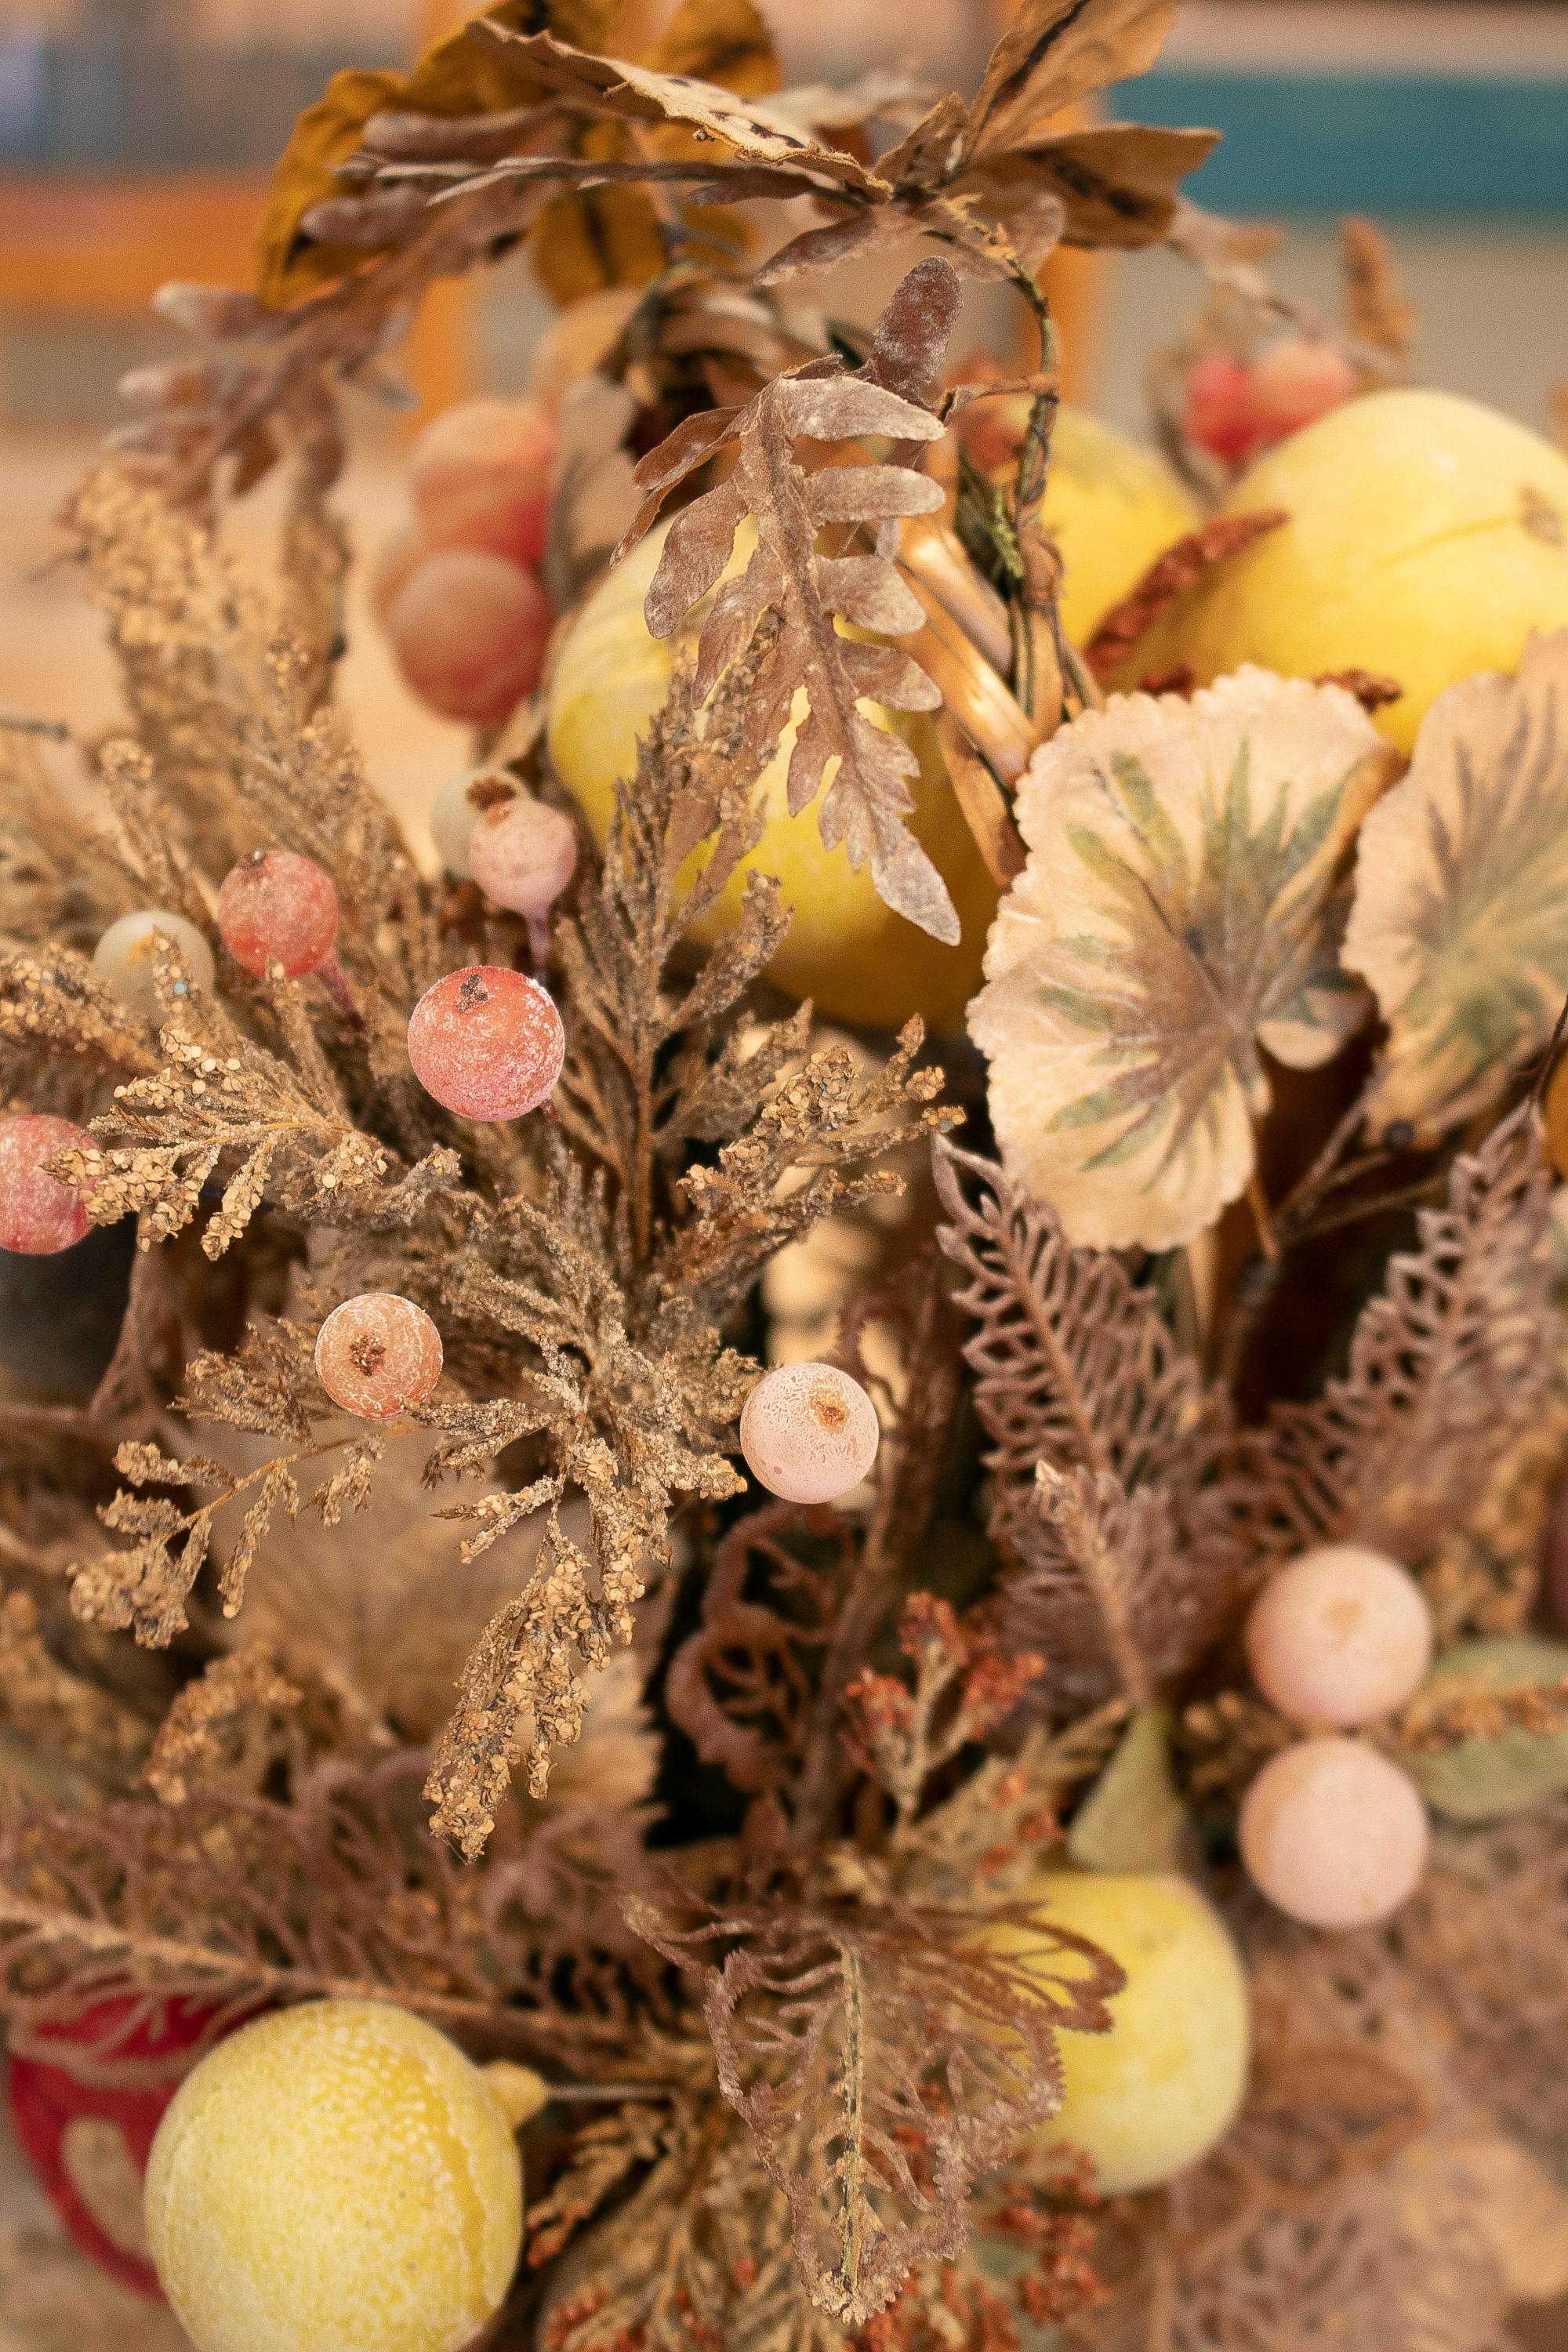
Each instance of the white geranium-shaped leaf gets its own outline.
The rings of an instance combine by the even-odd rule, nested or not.
[[[1015,810],[1030,855],[1000,909],[987,947],[986,984],[969,1010],[971,1032],[989,1058],[993,1122],[1008,1172],[1054,1208],[1069,1239],[1079,1245],[1165,1247],[1187,1243],[1245,1189],[1254,1164],[1254,1122],[1269,1102],[1258,1046],[1296,1067],[1325,1061],[1363,1017],[1367,1001],[1334,960],[1343,897],[1335,889],[1346,847],[1386,772],[1387,751],[1351,694],[1247,667],[1192,698],[1116,697],[1103,712],[1087,713],[1035,752]]]
[[[1519,1064],[1546,1042],[1568,989],[1568,630],[1531,638],[1516,677],[1487,672],[1452,686],[1435,699],[1420,730],[1408,774],[1369,817],[1358,847],[1354,903],[1344,942],[1344,960],[1369,981],[1390,1031],[1373,1115],[1384,1123],[1408,1121],[1426,1138],[1496,1098]]]

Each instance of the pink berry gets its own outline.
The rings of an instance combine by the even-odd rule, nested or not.
[[[560,1076],[566,1045],[561,1017],[550,994],[534,979],[503,967],[472,966],[448,974],[425,992],[415,1009],[407,1028],[409,1058],[419,1082],[434,1098],[458,1116],[483,1121],[499,1121],[524,1116],[547,1099]]]
[[[498,555],[521,567],[537,563],[544,551],[555,431],[545,411],[532,401],[482,398],[458,404],[437,418],[420,436],[410,455],[410,489],[426,540],[436,549],[469,548]]]
[[[1304,1724],[1344,1728],[1368,1724],[1396,1712],[1413,1696],[1428,1666],[1434,1636],[1430,1612],[1421,1589],[1403,1566],[1381,1552],[1347,1542],[1310,1550],[1279,1570],[1258,1594],[1248,1621],[1246,1640],[1253,1676],[1263,1695],[1284,1715]]]
[[[430,552],[421,530],[414,521],[400,524],[383,544],[372,567],[367,584],[367,597],[374,616],[384,625],[390,606],[409,575]]]
[[[40,1114],[20,1114],[0,1119],[0,1250],[24,1255],[51,1255],[71,1247],[83,1239],[91,1227],[79,1192],[46,1173],[46,1162],[67,1148],[97,1149],[92,1134],[68,1119]]]
[[[229,952],[245,970],[260,978],[275,961],[290,979],[316,971],[332,953],[339,926],[339,902],[331,877],[311,858],[289,850],[256,851],[231,868],[220,887],[217,903],[217,928]]]
[[[816,1504],[830,1501],[848,1492],[869,1474],[879,1448],[879,1426],[873,1401],[855,1379],[831,1364],[810,1361],[780,1366],[766,1373],[749,1395],[739,1424],[742,1451],[753,1476],[770,1492],[793,1503]]]
[[[1409,1776],[1373,1749],[1346,1737],[1324,1736],[1300,1742],[1273,1758],[1252,1782],[1242,1803],[1238,1832],[1243,1860],[1255,1885],[1281,1912],[1310,1926],[1345,1928],[1369,1925],[1391,1916],[1413,1893],[1424,1872],[1430,1843],[1429,1824],[1422,1800]]]
[[[1199,359],[1188,373],[1184,388],[1183,430],[1186,440],[1229,465],[1243,462],[1258,446],[1258,425],[1255,407],[1252,371],[1245,362],[1216,352]]]
[[[1290,335],[1272,343],[1254,363],[1252,373],[1252,404],[1257,431],[1256,448],[1270,447],[1347,400],[1356,391],[1356,373],[1346,358],[1329,342]]]
[[[569,819],[551,805],[525,794],[493,805],[479,815],[467,842],[469,871],[488,897],[498,905],[528,918],[545,914],[573,877],[577,859],[577,836]]]
[[[411,688],[444,718],[482,726],[499,725],[538,682],[542,671],[552,625],[551,606],[533,575],[493,553],[460,549],[431,554],[410,572],[390,603],[384,622],[396,658]]]
[[[329,1397],[344,1411],[373,1420],[391,1417],[431,1394],[440,1380],[444,1361],[441,1337],[432,1318],[414,1302],[396,1294],[365,1293],[343,1302],[328,1316],[320,1329],[315,1349],[315,1370]]]

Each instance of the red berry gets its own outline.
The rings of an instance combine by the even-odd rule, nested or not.
[[[547,414],[532,401],[482,398],[459,404],[442,414],[421,434],[410,455],[410,489],[426,539],[433,549],[470,548],[499,555],[522,567],[537,563],[544,551],[555,434]]]
[[[1330,343],[1293,335],[1274,342],[1253,365],[1253,400],[1258,448],[1270,447],[1347,400],[1356,390],[1356,375],[1348,360]]]
[[[327,1394],[344,1411],[374,1420],[393,1416],[432,1393],[440,1380],[444,1358],[440,1335],[432,1318],[414,1302],[395,1293],[365,1293],[343,1302],[330,1314],[321,1327],[315,1348],[315,1370]]]
[[[542,676],[552,624],[550,604],[532,575],[496,555],[471,550],[454,550],[430,555],[411,572],[389,605],[384,623],[395,656],[411,688],[445,718],[483,726],[499,725]]]
[[[449,1111],[476,1120],[497,1121],[521,1117],[547,1100],[562,1071],[565,1040],[560,1015],[549,992],[531,978],[503,967],[475,966],[450,973],[429,989],[416,1006],[407,1029],[410,1061],[422,1087]]]
[[[1230,465],[1244,461],[1259,444],[1252,372],[1246,362],[1222,353],[1211,353],[1196,362],[1185,379],[1183,431],[1187,441]]]
[[[65,1148],[97,1149],[93,1135],[68,1119],[40,1114],[21,1114],[0,1119],[0,1250],[26,1255],[52,1255],[75,1245],[91,1228],[80,1192],[47,1173],[46,1163]]]
[[[256,851],[233,866],[222,884],[217,901],[217,928],[229,952],[247,971],[265,977],[270,961],[277,961],[290,979],[313,971],[332,953],[339,924],[339,901],[331,877],[311,858],[289,850]]]

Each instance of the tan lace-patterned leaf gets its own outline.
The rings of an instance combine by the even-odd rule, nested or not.
[[[1373,1115],[1385,1122],[1409,1121],[1424,1135],[1452,1126],[1501,1094],[1512,1070],[1546,1043],[1568,990],[1568,629],[1531,639],[1515,678],[1490,672],[1463,681],[1436,697],[1422,725],[1408,773],[1369,816],[1358,846],[1355,900],[1345,935],[1344,961],[1369,980],[1390,1029]]]
[[[965,155],[976,159],[1024,145],[1062,111],[1107,84],[1142,73],[1155,62],[1176,12],[1176,0],[1024,0],[993,54],[963,131]]]
[[[1042,1916],[1029,1915],[1038,1948],[1026,1959],[976,1950],[973,1915],[833,1913],[787,1907],[714,1919],[694,1932],[677,1931],[640,1903],[632,1919],[656,1948],[691,1966],[719,1939],[731,1945],[721,1964],[707,1963],[705,2007],[725,2096],[752,2128],[764,2166],[791,2202],[797,2257],[814,2303],[844,2326],[858,2326],[887,2305],[916,2260],[955,2256],[967,2237],[966,2194],[975,2177],[1004,2160],[1024,2131],[1047,2119],[1061,2099],[1058,2029],[1103,2031],[1122,1971],[1095,1947]]]
[[[1030,856],[999,909],[985,957],[986,984],[970,1010],[970,1030],[989,1058],[993,1119],[1009,1172],[1054,1207],[1070,1241],[1103,1247],[1184,1245],[1243,1191],[1255,1167],[1254,1125],[1270,1101],[1259,1047],[1292,1066],[1310,1067],[1330,1057],[1363,1016],[1364,998],[1336,966],[1332,889],[1342,856],[1379,786],[1387,751],[1351,695],[1247,667],[1192,698],[1121,696],[1061,730],[1033,756],[1015,807]]]
[[[1350,1537],[1411,1560],[1428,1549],[1481,1495],[1490,1472],[1539,1409],[1553,1363],[1553,1325],[1546,1310],[1549,1175],[1541,1150],[1539,1116],[1526,1104],[1494,1131],[1478,1153],[1455,1161],[1446,1207],[1418,1213],[1419,1247],[1390,1261],[1384,1292],[1363,1309],[1352,1340],[1348,1372],[1314,1402],[1277,1404],[1266,1427],[1247,1442],[1243,1457],[1258,1486],[1247,1513],[1254,1544],[1282,1552]]]

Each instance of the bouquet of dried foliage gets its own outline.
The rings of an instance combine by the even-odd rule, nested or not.
[[[57,790],[25,725],[0,734],[0,1097],[91,1129],[53,1169],[80,1191],[107,1344],[24,1341],[0,1405],[0,1982],[13,2053],[59,2047],[97,2081],[129,2067],[127,2015],[193,1999],[210,2021],[322,1992],[372,1993],[542,2073],[558,2095],[530,2129],[527,2256],[494,2341],[567,2352],[1008,2352],[1018,2345],[1274,2352],[1333,2341],[1435,2352],[1500,2347],[1510,2305],[1562,2287],[1568,1941],[1563,1659],[1531,1630],[1568,1428],[1543,1091],[1568,962],[1568,642],[1539,639],[1517,680],[1478,679],[1405,770],[1367,718],[1380,686],[1243,674],[1198,697],[1103,694],[1171,599],[1271,520],[1211,523],[1171,552],[1084,650],[1059,625],[1058,552],[1042,524],[1059,360],[1039,273],[1055,245],[1176,245],[1210,278],[1212,316],[1284,315],[1258,272],[1258,237],[1201,215],[1178,191],[1214,134],[1082,121],[1079,102],[1152,62],[1174,0],[1025,0],[971,101],[900,76],[782,92],[751,0],[687,0],[655,58],[613,58],[601,0],[506,0],[405,76],[342,75],[303,119],[274,183],[258,293],[174,286],[161,303],[204,349],[133,383],[142,411],[72,499],[69,543],[120,659],[124,719],[83,749],[91,793]],[[332,707],[349,544],[332,509],[342,386],[398,398],[395,343],[426,286],[529,240],[556,299],[627,286],[624,325],[565,413],[548,563],[563,604],[672,509],[647,607],[657,634],[698,616],[601,849],[584,848],[543,970],[567,1034],[552,1115],[487,1126],[448,1116],[413,1079],[404,1033],[423,991],[475,961],[531,968],[524,925],[410,856]],[[1438,1809],[1427,1874],[1391,1922],[1334,1936],[1292,1924],[1249,1890],[1235,1859],[1240,1795],[1295,1733],[1250,1682],[1239,1634],[1267,1572],[1304,1548],[1349,1538],[1390,1551],[1419,1578],[1441,1644],[1436,1675],[1374,1738]],[[1053,2132],[1064,2038],[1114,2028],[1118,1963],[1035,1906],[1052,1865],[1192,1874],[1246,1950],[1257,2034],[1247,2104],[1215,2152],[1164,2189],[1110,2198]],[[915,754],[862,703],[933,716],[951,785],[1003,897],[968,1038],[824,1031],[766,978],[791,910],[757,869],[716,945],[707,917],[763,835],[755,782],[795,711],[789,800],[909,923],[950,942],[960,919],[908,819]],[[247,852],[282,845],[325,867],[343,909],[334,986],[155,951],[152,1018],[131,1014],[90,960],[110,919],[154,905],[212,932],[216,886]],[[838,1506],[760,1500],[737,1465],[739,1415],[803,1282],[883,1424],[872,1477]],[[963,278],[1009,287],[1039,331],[1023,452],[1005,496],[944,454],[973,384],[942,375]],[[362,1291],[398,1292],[440,1327],[440,1384],[385,1426],[342,1417],[316,1378],[322,1317]],[[874,333],[784,305],[830,262],[922,241]],[[1376,243],[1355,232],[1352,354],[1370,383],[1398,373],[1407,326]],[[227,509],[275,467],[289,483],[274,593],[245,585],[224,546]],[[487,754],[500,776],[564,805],[538,719],[521,711]],[[796,226],[754,267],[745,208],[784,197]],[[56,1311],[8,1273],[12,1331]]]

